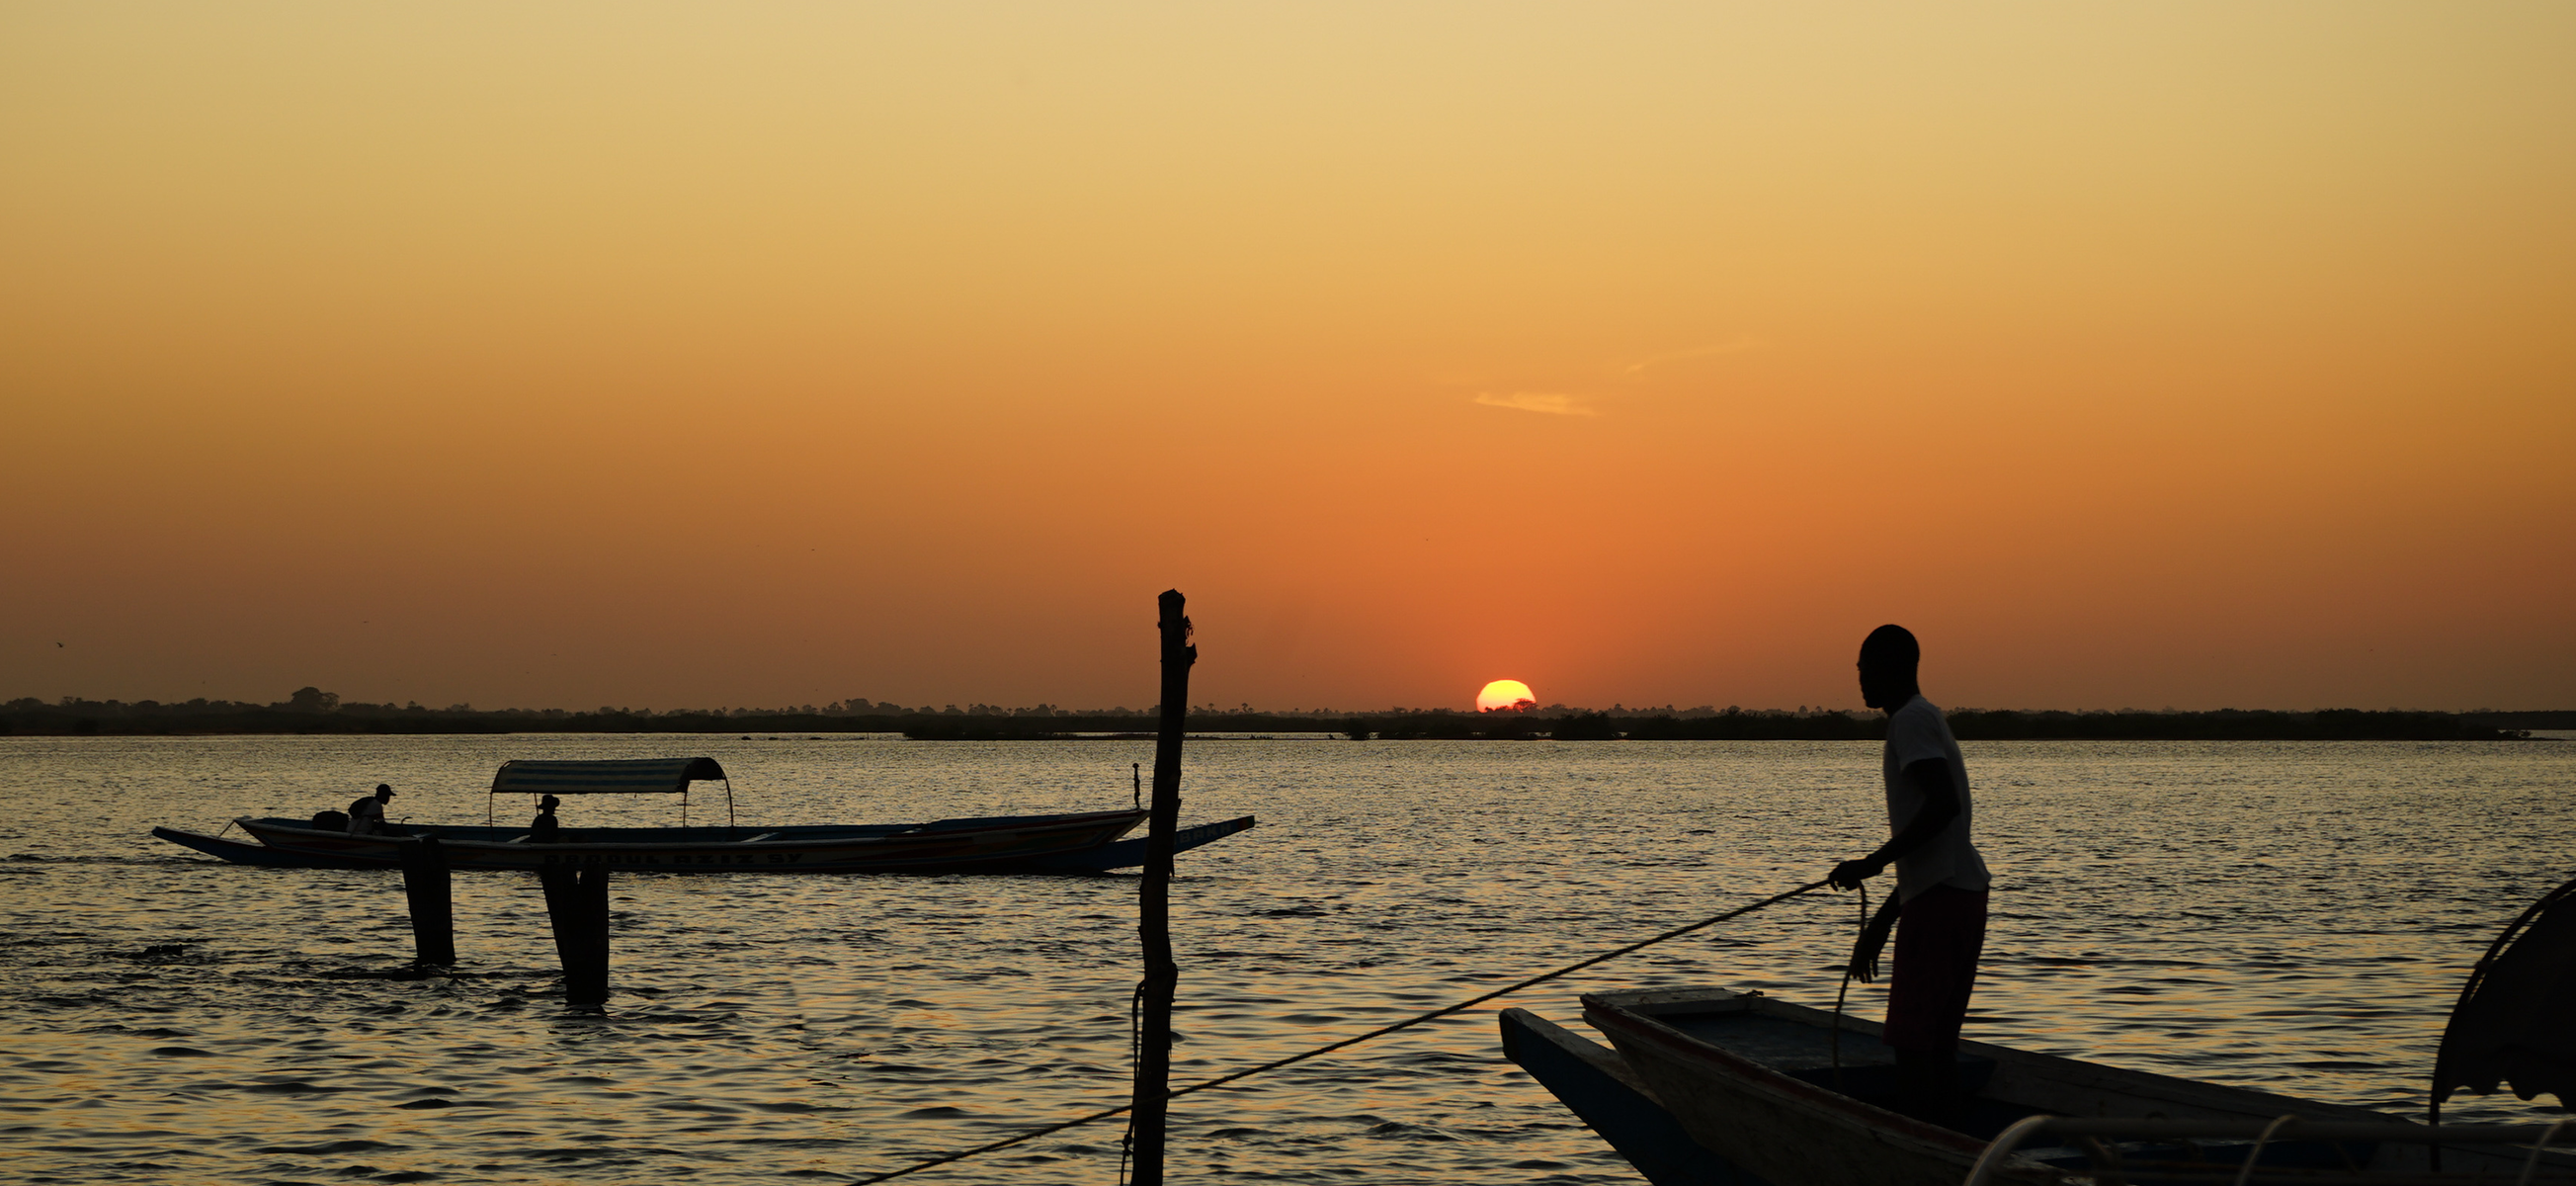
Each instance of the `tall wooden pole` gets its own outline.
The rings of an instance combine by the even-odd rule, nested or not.
[[[1161,700],[1144,873],[1140,884],[1139,929],[1146,971],[1138,991],[1138,1055],[1133,1101],[1132,1182],[1137,1186],[1162,1186],[1172,1010],[1179,975],[1169,934],[1169,895],[1180,795],[1181,757],[1189,695],[1189,674],[1196,657],[1182,593],[1174,590],[1160,594]]]

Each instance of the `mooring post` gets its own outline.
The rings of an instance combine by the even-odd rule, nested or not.
[[[608,994],[609,939],[608,934],[608,872],[604,869],[583,870],[557,869],[538,872],[564,976],[567,1007],[604,1008]]]
[[[450,873],[440,841],[434,837],[419,837],[403,840],[398,846],[409,913],[415,940],[416,963],[423,966],[450,967],[456,963]]]
[[[1169,895],[1180,794],[1181,757],[1188,704],[1189,673],[1198,653],[1188,641],[1191,631],[1182,593],[1172,589],[1159,595],[1162,689],[1144,873],[1140,884],[1139,927],[1146,972],[1138,990],[1138,1055],[1133,1100],[1132,1182],[1137,1186],[1162,1186],[1172,1013],[1178,977],[1169,931]]]

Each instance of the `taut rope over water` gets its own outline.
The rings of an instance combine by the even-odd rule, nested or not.
[[[1445,1007],[1306,1051],[1170,1091],[1167,1100],[1214,1088],[1343,1049],[1464,1010],[1503,996],[1559,978],[1580,970],[1780,903],[1827,886],[1827,881],[1817,881],[1580,961]],[[894,1170],[857,1179],[862,1184],[881,1182],[1016,1145],[1057,1132],[1127,1113],[1132,1103],[1086,1114],[987,1144],[925,1160]]]

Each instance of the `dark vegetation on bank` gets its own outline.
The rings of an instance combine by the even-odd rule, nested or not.
[[[276,705],[204,700],[180,703],[24,699],[0,704],[0,735],[416,734],[585,733],[736,734],[898,733],[922,740],[1019,740],[1150,734],[1159,724],[1153,710],[1006,709],[985,705],[937,710],[849,701],[822,708],[691,710],[490,710],[342,703],[337,696],[306,687]],[[1482,714],[1443,709],[1353,713],[1193,709],[1188,722],[1194,732],[1388,739],[1727,740],[1874,740],[1883,736],[1882,717],[1822,710],[1644,709],[1581,710],[1554,707],[1525,713]],[[2340,709],[2303,712],[2228,709],[2208,712],[2080,712],[1959,709],[1949,715],[1961,740],[2494,740],[2524,737],[2529,729],[2576,729],[2576,711],[2450,713]]]

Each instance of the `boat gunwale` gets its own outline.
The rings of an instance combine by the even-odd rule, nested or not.
[[[2401,1117],[2355,1105],[2336,1104],[2235,1085],[2211,1082],[1964,1039],[1958,1052],[2060,1079],[2083,1077],[2108,1078],[2127,1088],[2148,1089],[2175,1097],[2173,1103],[2271,1118],[2290,1108],[2316,1120],[2331,1112],[2358,1122],[2413,1123]],[[1776,999],[1758,993],[1715,988],[1699,988],[1587,995],[1587,1007],[1594,999],[1650,1020],[1658,1014],[1721,1012],[1698,1006],[1733,999],[1754,1012],[1822,1028],[1833,1024],[1833,1012]],[[1883,1037],[1883,1024],[1845,1015],[1839,1023],[1845,1030]],[[1656,1027],[1701,1048],[1722,1049],[1668,1025]],[[1808,1081],[1753,1063],[1764,1072],[1812,1087]]]
[[[1765,1106],[1803,1111],[1817,1122],[1895,1150],[1959,1162],[1962,1173],[1979,1160],[1989,1143],[1967,1134],[1914,1120],[1726,1048],[1661,1020],[1665,1016],[1737,1013],[1763,1016],[1823,1029],[1834,1023],[1834,1013],[1749,992],[1706,987],[1585,994],[1585,1020],[1614,1041],[1641,1042],[1650,1059],[1626,1058],[1652,1083],[1647,1062],[1660,1059],[1687,1075],[1693,1067]],[[2057,1084],[2068,1090],[2123,1097],[2145,1106],[2217,1118],[2267,1120],[2293,1113],[2310,1122],[2411,1125],[2415,1122],[2361,1106],[2338,1104],[1981,1042],[1961,1041],[1960,1054],[1994,1061],[2000,1083]],[[2012,1151],[1997,1167],[2003,1179],[2027,1182],[2062,1180],[2065,1172],[2045,1159],[2053,1150],[2031,1146]],[[2028,1103],[2026,1093],[1987,1097],[2038,1115],[2066,1115],[2056,1109]],[[1883,1024],[1844,1016],[1841,1027],[1870,1037],[1883,1037]]]
[[[1049,832],[1105,825],[1125,817],[1130,830],[1150,813],[1126,809],[1121,811],[992,818],[1019,821],[990,826],[933,830],[930,824],[909,826],[900,831],[870,836],[814,836],[767,839],[672,841],[577,841],[546,844],[443,837],[434,835],[403,835],[390,832],[356,835],[274,822],[278,817],[236,817],[234,822],[266,843],[268,833],[283,833],[291,840],[307,837],[362,846],[362,851],[396,847],[408,840],[435,838],[446,848],[471,851],[524,852],[600,852],[604,851],[671,852],[714,848],[729,851],[766,851],[873,846],[900,841],[951,840],[960,838],[1005,835],[1017,831]],[[419,825],[431,827],[471,825]],[[1103,843],[1116,841],[1115,834]]]
[[[778,863],[647,865],[631,872],[702,875],[731,873],[856,874],[911,875],[961,873],[1100,874],[1144,864],[1146,840],[1111,838],[1099,842],[989,855],[947,853],[876,859],[861,867],[850,864],[847,852],[827,853],[824,864]],[[232,864],[258,867],[380,871],[400,866],[399,856],[268,845],[254,831],[247,840],[235,840],[158,825],[153,836]],[[1175,852],[1197,848],[1257,827],[1257,816],[1246,815],[1200,823],[1179,829],[1174,836]],[[569,865],[585,866],[602,862],[583,860],[534,864],[477,859],[467,852],[465,861],[451,865],[456,871],[522,873]],[[517,854],[531,851],[524,843],[499,845]],[[1060,817],[994,817],[1015,819]]]
[[[1772,1097],[1777,1104],[1816,1113],[1839,1125],[1891,1136],[1936,1155],[1955,1155],[1973,1162],[1987,1142],[1880,1107],[1785,1072],[1699,1038],[1659,1020],[1657,1014],[1703,1014],[1733,1012],[1774,1015],[1801,1022],[1810,1020],[1770,1009],[1765,1005],[1801,1010],[1756,993],[1738,993],[1724,988],[1582,995],[1586,1021],[1616,1041],[1622,1031],[1696,1064],[1712,1063],[1746,1089]],[[1845,1017],[1844,1025],[1875,1038],[1884,1027]],[[2046,1168],[2034,1158],[2022,1158],[2033,1171]],[[1666,1006],[1651,1013],[1631,1006]]]

